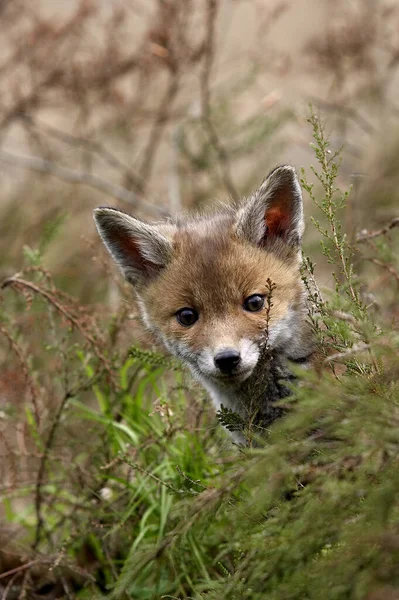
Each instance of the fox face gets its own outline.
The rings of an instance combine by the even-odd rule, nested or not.
[[[300,245],[304,227],[301,190],[294,169],[288,165],[273,170],[254,195],[235,206],[223,207],[214,213],[159,223],[149,224],[113,208],[99,208],[95,210],[95,223],[106,246],[135,290],[143,322],[173,354],[188,364],[195,376],[207,387],[234,391],[255,374],[266,352],[285,352],[289,357],[300,358],[302,347],[300,327],[304,317],[304,294],[299,270],[301,258]]]

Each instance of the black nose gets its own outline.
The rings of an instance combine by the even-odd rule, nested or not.
[[[240,353],[233,349],[225,349],[218,352],[214,357],[214,361],[216,366],[224,373],[229,373],[233,371],[235,367],[239,364],[240,360]]]

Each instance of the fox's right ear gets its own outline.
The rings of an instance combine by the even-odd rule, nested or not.
[[[172,253],[172,239],[174,231],[174,226],[170,224],[148,224],[117,209],[105,207],[101,207],[94,210],[94,218],[97,229],[106,247],[119,266],[127,280],[134,285],[145,282],[157,275],[168,262]]]
[[[299,248],[304,230],[303,205],[301,188],[294,168],[289,165],[284,165],[273,170],[258,189],[245,203],[238,213],[237,226],[237,234],[256,245],[262,246],[278,238],[290,246]]]

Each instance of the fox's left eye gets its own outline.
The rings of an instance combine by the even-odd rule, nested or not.
[[[188,327],[194,324],[198,319],[198,315],[197,310],[186,307],[187,308],[180,309],[176,314],[177,321],[182,325],[186,327]]]
[[[261,295],[257,294],[254,294],[245,299],[245,300],[243,304],[245,310],[251,312],[257,312],[261,310],[264,306],[265,301],[265,297]]]

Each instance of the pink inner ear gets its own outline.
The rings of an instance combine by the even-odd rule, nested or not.
[[[117,243],[124,255],[127,262],[131,264],[134,268],[147,271],[151,267],[153,267],[152,263],[149,262],[143,257],[137,244],[132,238],[127,235],[118,235]]]
[[[276,206],[269,209],[265,215],[265,219],[267,227],[267,234],[270,234],[278,236],[284,235],[289,228],[290,222],[290,215],[288,211],[284,211],[284,208],[281,206]]]

